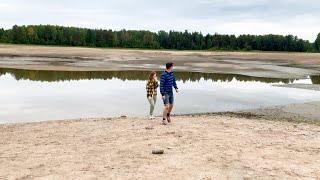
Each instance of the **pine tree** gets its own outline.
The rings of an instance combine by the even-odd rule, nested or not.
[[[319,33],[316,40],[315,39],[315,44],[314,42],[316,50],[320,52],[320,33]]]

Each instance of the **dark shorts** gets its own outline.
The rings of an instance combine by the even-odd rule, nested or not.
[[[173,92],[168,92],[170,93],[167,92],[165,93],[164,94],[165,98],[163,99],[164,105],[170,104],[173,105],[174,101],[174,97]]]

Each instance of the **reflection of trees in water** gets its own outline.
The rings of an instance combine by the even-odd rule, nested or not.
[[[314,76],[310,76],[311,80],[313,84],[320,84],[320,75],[312,75]]]
[[[45,81],[51,82],[58,81],[80,80],[84,80],[99,79],[106,80],[116,78],[123,80],[147,80],[148,76],[150,72],[148,71],[57,71],[35,70],[30,70],[8,69],[0,69],[0,75],[3,75],[7,73],[11,74],[16,80],[20,80]],[[176,78],[177,80],[188,81],[198,81],[203,78],[203,79],[208,80],[228,82],[234,79],[241,81],[257,81],[269,83],[276,83],[281,82],[288,83],[294,81],[289,79],[266,78],[258,77],[253,77],[241,75],[225,74],[210,73],[188,72],[175,72]],[[158,75],[162,74],[158,71]]]
[[[230,74],[210,73],[189,72],[176,72],[176,78],[180,80],[186,81],[188,80],[193,81],[197,81],[201,79],[202,78],[205,80],[220,81],[225,82],[229,82],[235,79],[239,81],[256,81],[268,83],[280,83],[278,82],[288,83],[293,82],[293,79],[272,78],[255,77],[242,75]]]

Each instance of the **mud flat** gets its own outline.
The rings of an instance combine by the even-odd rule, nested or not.
[[[320,125],[320,111],[319,113],[320,106],[320,102],[316,101],[318,102],[311,102],[295,104],[291,104],[283,106],[277,106],[266,108],[257,109],[238,112],[236,113],[241,114],[249,114],[267,119],[276,120],[282,120],[296,122],[305,122],[312,123]]]
[[[292,88],[305,89],[309,90],[320,91],[320,85],[318,84],[282,84],[278,85],[274,85],[274,86],[281,87]]]
[[[221,52],[199,51],[176,51],[154,50],[110,49],[70,47],[30,46],[18,45],[0,45],[0,67],[9,68],[16,68],[40,70],[89,71],[95,70],[99,71],[114,70],[159,70],[163,69],[163,64],[168,61],[173,61],[176,65],[176,71],[206,72],[219,73],[229,73],[246,75],[260,77],[287,78],[299,78],[314,74],[320,74],[320,53],[287,53],[255,52]]]
[[[80,179],[157,179],[161,178],[170,179],[247,179],[320,179],[320,126],[310,124],[275,121],[266,121],[262,119],[234,117],[222,115],[176,116],[172,125],[166,126],[160,125],[160,119],[152,121],[141,118],[89,119],[6,125],[0,125],[0,179]],[[153,155],[152,150],[165,150],[163,155]]]

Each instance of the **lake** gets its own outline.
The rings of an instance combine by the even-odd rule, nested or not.
[[[34,122],[39,121],[84,118],[114,117],[123,115],[130,116],[147,116],[149,105],[146,97],[145,86],[149,71],[102,71],[88,72],[21,70],[17,69],[0,69],[0,98],[2,103],[0,105],[0,123]],[[175,101],[174,114],[183,114],[213,112],[232,111],[295,103],[300,103],[320,100],[320,92],[308,90],[278,87],[272,86],[275,84],[303,83],[316,84],[320,84],[320,76],[311,76],[304,79],[281,79],[254,77],[230,74],[199,73],[195,72],[176,72],[177,83],[179,87],[180,91],[175,97]],[[163,105],[159,95],[156,107],[156,115],[160,115]],[[159,77],[162,72],[158,72]]]

